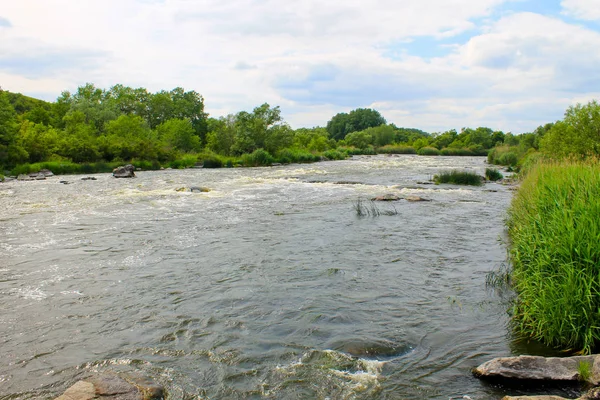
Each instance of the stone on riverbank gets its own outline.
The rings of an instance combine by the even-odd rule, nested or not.
[[[410,202],[428,202],[432,200],[424,198],[423,198],[419,196],[408,196],[404,199]]]
[[[118,167],[113,170],[113,176],[116,178],[132,178],[136,176],[134,170],[135,172],[135,168],[133,165],[129,164],[127,165]]]
[[[501,399],[503,400],[570,400],[559,396],[549,396],[543,395],[541,396],[506,396]],[[600,399],[600,388],[594,388],[589,390],[586,394],[575,400],[589,400]]]
[[[90,400],[94,399],[113,400],[162,400],[165,396],[164,388],[158,385],[146,378],[137,376],[126,376],[127,380],[116,375],[108,374],[104,374],[88,378],[78,382],[65,391],[65,393],[54,400]]]
[[[582,379],[578,373],[580,363],[589,363],[591,376],[587,380],[594,385],[600,384],[600,356],[592,355],[590,356],[558,357],[523,356],[513,357],[497,358],[482,364],[473,370],[474,375],[481,378],[494,378],[528,380],[578,381]]]

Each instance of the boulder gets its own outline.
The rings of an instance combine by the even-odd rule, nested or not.
[[[41,169],[38,174],[39,175],[44,175],[46,177],[50,177],[54,176],[53,172],[47,169]]]
[[[541,395],[539,396],[506,396],[501,399],[503,400],[570,400],[559,396],[547,395]],[[589,400],[600,399],[600,387],[595,387],[597,388],[593,388],[581,397],[576,400]]]
[[[127,165],[118,167],[113,170],[113,176],[116,178],[131,178],[135,177],[135,168],[133,165],[129,164]]]
[[[165,398],[165,391],[163,387],[146,378],[137,376],[127,376],[124,379],[119,376],[111,374],[103,374],[91,377],[78,382],[65,391],[65,393],[54,400],[89,400],[101,398],[104,400],[161,400]]]
[[[35,179],[29,176],[30,175],[23,174],[19,174],[17,178],[17,180],[22,181],[30,181]]]
[[[379,196],[371,199],[373,201],[396,201],[401,200],[401,197],[398,196],[393,194],[387,194]]]
[[[83,381],[79,381],[68,389],[67,389],[63,395],[59,396],[56,400],[90,400],[94,399],[96,395],[96,391],[93,383]]]
[[[410,202],[428,202],[432,200],[424,198],[423,198],[419,196],[408,196],[404,199]]]
[[[195,193],[204,193],[212,191],[209,188],[205,187],[190,187],[190,192]]]
[[[557,381],[578,381],[583,379],[579,373],[579,368],[582,363],[589,364],[590,377],[585,380],[596,386],[600,383],[600,358],[596,355],[589,356],[559,357],[521,356],[513,357],[497,358],[482,364],[473,370],[474,375],[481,378],[495,378],[520,380]]]

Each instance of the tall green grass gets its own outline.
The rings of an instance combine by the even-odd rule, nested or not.
[[[500,180],[504,178],[503,174],[497,169],[493,168],[486,168],[485,173],[485,177],[490,181],[496,181]]]
[[[469,149],[461,148],[442,148],[444,149],[440,150],[440,154],[444,156],[474,156],[477,154]]]
[[[600,165],[597,160],[589,163],[574,162],[540,163],[533,167],[525,178],[509,209],[508,227],[511,241],[510,256],[513,267],[512,281],[518,297],[513,309],[513,321],[517,332],[556,347],[578,351],[582,353],[591,353],[600,342]]]
[[[377,152],[380,154],[417,154],[417,152],[415,148],[411,146],[399,145],[388,145],[377,148]]]
[[[427,156],[439,156],[441,151],[436,148],[432,147],[424,147],[420,149],[417,152],[418,155]]]
[[[434,182],[437,184],[450,184],[463,185],[480,186],[483,184],[482,177],[475,173],[466,171],[455,170],[447,172],[442,172],[434,176]]]

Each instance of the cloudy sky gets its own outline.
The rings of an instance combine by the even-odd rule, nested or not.
[[[0,0],[0,87],[52,101],[64,90],[72,91],[89,81],[104,89],[117,83],[156,91],[178,87],[199,92],[205,97],[206,111],[215,117],[250,109],[265,102],[280,106],[284,117],[294,128],[324,125],[336,113],[360,107],[373,107],[398,126],[414,127],[433,132],[468,126],[486,126],[516,133],[530,131],[541,124],[560,119],[568,105],[600,98],[600,0],[295,0]]]

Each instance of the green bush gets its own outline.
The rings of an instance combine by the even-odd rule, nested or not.
[[[418,155],[427,156],[438,156],[440,155],[440,151],[436,148],[432,147],[424,147],[420,149],[417,152]]]
[[[387,146],[380,147],[377,149],[378,153],[383,154],[417,154],[417,152],[414,147],[410,146],[394,145],[385,145]]]
[[[542,341],[548,345],[590,354],[600,343],[600,203],[600,164],[595,161],[586,163],[564,162],[558,164],[540,163],[533,167],[522,183],[509,208],[508,230],[511,241],[510,256],[513,268],[512,281],[518,297],[513,308],[513,322],[517,333]]]
[[[288,148],[282,150],[278,152],[277,157],[277,162],[287,164],[292,163],[310,163],[320,161],[321,157],[310,152],[305,150],[299,149],[294,149]]]
[[[343,152],[336,149],[332,149],[324,152],[323,151],[323,155],[326,159],[331,160],[343,160],[347,158],[348,157],[347,153]]]
[[[440,173],[434,176],[434,182],[437,184],[447,184],[466,185],[479,186],[483,184],[481,176],[475,173],[466,171],[452,170],[454,171]]]
[[[503,174],[498,170],[494,168],[486,168],[485,173],[486,178],[490,181],[496,181],[500,180],[504,178]]]
[[[264,149],[258,149],[253,152],[249,154],[243,154],[241,160],[243,165],[251,167],[263,166],[267,166],[272,164],[274,160],[272,156]]]
[[[447,156],[472,156],[476,155],[474,152],[468,149],[460,148],[445,148],[440,151],[440,155]]]

